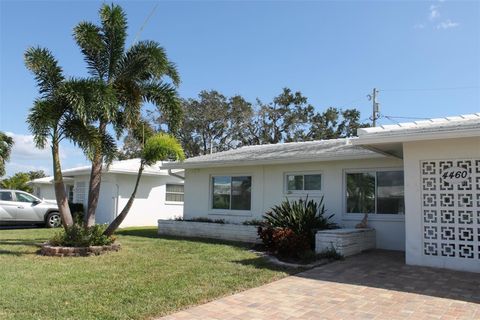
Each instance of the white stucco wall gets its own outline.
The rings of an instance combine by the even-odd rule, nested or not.
[[[183,180],[169,176],[153,176],[143,175],[133,205],[124,221],[120,227],[137,226],[156,226],[158,219],[171,219],[175,217],[183,215],[183,202],[166,202],[165,197],[166,183],[183,184]],[[96,223],[102,224],[111,222],[120,212],[126,204],[133,190],[137,175],[117,174],[107,173],[102,175],[100,194],[96,215]],[[88,191],[89,175],[79,175],[74,177],[74,202],[83,203],[86,209],[88,198]],[[53,185],[39,184],[42,197],[49,200],[55,200],[55,197]],[[83,198],[78,192],[79,183],[84,183],[86,188]]]
[[[53,185],[47,184],[34,184],[33,187],[34,189],[33,194],[42,199],[45,200],[55,201],[55,195]],[[39,189],[39,193],[37,189],[37,187]]]
[[[327,215],[335,214],[334,219],[338,224],[347,227],[354,227],[364,216],[360,214],[346,214],[344,184],[344,170],[367,169],[403,169],[403,161],[399,159],[386,157],[377,159],[324,162],[297,164],[272,165],[194,169],[187,169],[185,183],[185,201],[184,218],[201,217],[209,217],[213,219],[223,219],[233,222],[240,222],[253,219],[260,219],[264,212],[273,206],[282,202],[287,197],[293,199],[300,197],[285,193],[284,186],[284,177],[286,173],[303,172],[322,172],[322,193],[317,195],[309,194],[309,198],[319,199],[323,194]],[[252,176],[252,187],[251,210],[247,211],[215,210],[211,208],[211,175],[230,175],[237,174]],[[377,237],[377,247],[386,249],[399,250],[404,250],[405,242],[404,215],[378,215],[370,214],[369,219],[369,226],[376,229]]]
[[[405,194],[406,216],[406,263],[416,265],[423,265],[478,272],[480,271],[480,258],[471,260],[451,258],[426,256],[423,251],[423,233],[422,202],[421,195],[422,191],[420,175],[421,170],[420,163],[423,160],[476,159],[480,159],[480,137],[475,138],[449,139],[430,141],[406,142],[403,146],[405,175]],[[476,201],[473,210],[478,216],[480,220],[480,209]],[[473,242],[475,246],[479,246],[480,229]],[[480,200],[480,192],[477,188],[476,194],[476,198]]]
[[[178,216],[182,216],[183,212],[183,203],[177,202],[166,202],[165,197],[166,183],[183,184],[183,181],[177,178],[168,176],[142,176],[135,200],[131,209],[121,227],[136,226],[156,226],[159,219],[171,219]],[[130,175],[117,175],[117,183],[119,187],[118,214],[122,210],[128,201],[134,186],[136,176]]]

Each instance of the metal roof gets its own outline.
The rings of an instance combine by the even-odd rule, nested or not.
[[[389,125],[385,125],[369,128],[362,128],[357,131],[359,139],[353,142],[358,145],[367,144],[371,142],[380,143],[398,142],[416,140],[437,139],[480,136],[480,113],[440,118]]]
[[[127,160],[113,161],[108,167],[104,165],[102,172],[106,173],[125,174],[134,175],[138,174],[138,170],[140,165],[140,158]],[[89,175],[91,171],[91,166],[82,166],[78,167],[62,170],[63,177],[65,181],[72,181],[72,177],[82,175]],[[143,172],[143,175],[148,176],[169,176],[168,171],[160,169],[162,162],[158,162],[152,166],[146,166]],[[46,177],[37,179],[30,181],[30,183],[41,184],[49,184],[53,182],[53,176]]]
[[[351,139],[343,138],[342,139],[322,140],[303,142],[297,142],[247,146],[236,149],[190,158],[182,162],[175,162],[165,163],[160,167],[164,169],[189,168],[194,168],[241,165],[275,164],[325,161],[372,158],[381,158],[385,156],[363,148],[351,145]]]

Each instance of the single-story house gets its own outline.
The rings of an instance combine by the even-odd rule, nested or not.
[[[183,169],[171,174],[166,170],[160,170],[161,162],[144,169],[133,206],[121,226],[140,226],[155,225],[158,219],[170,219],[183,214]],[[132,160],[115,161],[108,167],[104,166],[101,185],[99,202],[96,214],[96,222],[102,224],[111,222],[120,212],[126,204],[133,190],[140,163],[139,159],[130,159]],[[88,198],[88,189],[91,167],[86,165],[62,171],[70,203],[82,203],[86,209]],[[53,177],[44,177],[30,182],[37,197],[48,200],[55,200],[53,184]]]
[[[285,199],[308,198],[318,200],[323,196],[327,215],[334,214],[333,220],[343,227],[355,227],[368,212],[368,225],[376,230],[376,248],[405,251],[407,264],[432,266],[480,272],[480,113],[467,115],[368,128],[358,130],[358,137],[341,139],[252,146],[191,158],[181,163],[164,163],[161,169],[185,169],[184,218],[207,217],[238,223],[247,220],[260,219],[265,212]]]

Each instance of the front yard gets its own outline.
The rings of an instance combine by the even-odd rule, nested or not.
[[[143,319],[168,314],[191,305],[202,303],[238,291],[257,286],[286,276],[288,270],[273,267],[241,245],[220,243],[204,240],[195,241],[183,239],[165,238],[157,238],[157,228],[125,228],[119,232],[118,240],[122,245],[121,251],[100,256],[81,258],[65,258],[45,257],[37,255],[38,245],[46,240],[56,231],[48,229],[32,229],[0,230],[0,319]]]

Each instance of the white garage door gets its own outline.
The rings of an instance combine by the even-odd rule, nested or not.
[[[427,160],[421,162],[422,207],[423,223],[423,253],[426,258],[436,260],[441,259],[445,262],[449,262],[462,263],[470,265],[480,264],[480,159],[457,159],[455,160]]]

